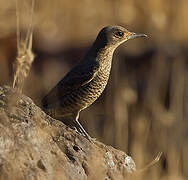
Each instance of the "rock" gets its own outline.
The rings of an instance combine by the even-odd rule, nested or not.
[[[10,87],[5,86],[0,88],[0,179],[13,180],[28,180],[32,179],[57,180],[81,180],[90,179],[94,180],[96,179],[109,180],[117,179],[119,180],[124,179],[135,170],[135,165],[133,160],[123,152],[106,145],[97,141],[94,143],[89,142],[88,140],[71,129],[58,120],[53,119],[44,113],[40,108],[35,105],[31,99],[24,95],[21,95],[17,93]]]

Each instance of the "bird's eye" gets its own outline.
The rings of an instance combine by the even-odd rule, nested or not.
[[[117,33],[116,31],[114,35],[119,38],[123,37],[124,33],[121,31],[117,31]]]

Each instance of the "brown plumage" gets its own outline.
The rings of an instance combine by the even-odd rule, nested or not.
[[[121,44],[129,39],[132,39],[138,37],[144,37],[147,35],[133,33],[120,26],[107,26],[102,29],[99,33],[95,41],[83,59],[69,72],[65,76],[44,98],[42,101],[43,107],[46,113],[57,119],[62,120],[67,117],[71,118],[71,123],[83,134],[89,139],[89,135],[85,131],[78,121],[80,111],[88,107],[100,96],[104,89],[108,81],[110,73],[111,67],[112,58],[114,50]]]

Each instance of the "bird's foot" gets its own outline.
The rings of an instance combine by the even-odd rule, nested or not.
[[[75,127],[77,131],[78,132],[83,136],[87,138],[89,141],[93,143],[95,140],[95,138],[91,138],[87,132],[85,130],[78,120],[76,120],[75,123]]]

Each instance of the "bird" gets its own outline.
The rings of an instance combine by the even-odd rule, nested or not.
[[[81,111],[88,107],[95,102],[97,98],[101,95],[105,88],[107,84],[109,77],[111,69],[112,61],[114,52],[117,47],[128,40],[140,37],[147,37],[147,35],[139,33],[135,33],[128,30],[121,26],[113,25],[102,28],[99,32],[95,41],[81,61],[69,71],[47,95],[42,99],[42,103],[43,109],[46,113],[54,118],[64,122],[67,122],[62,119],[69,119],[68,123],[89,140],[91,141],[91,138],[82,126],[79,121],[79,115]]]

